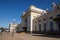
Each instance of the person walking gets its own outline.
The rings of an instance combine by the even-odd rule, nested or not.
[[[12,38],[14,35],[14,29],[12,32]]]

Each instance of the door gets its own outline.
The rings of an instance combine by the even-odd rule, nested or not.
[[[60,20],[58,23],[59,33],[60,31]]]
[[[46,33],[46,23],[44,23],[44,30]]]
[[[41,24],[39,24],[39,33],[41,30]]]

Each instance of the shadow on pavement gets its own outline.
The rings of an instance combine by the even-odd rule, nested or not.
[[[53,35],[41,34],[34,34],[31,36],[35,36],[46,37],[56,38],[60,38],[60,35]]]

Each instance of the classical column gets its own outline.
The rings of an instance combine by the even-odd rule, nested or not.
[[[33,25],[32,16],[31,14],[31,21],[30,32],[32,35],[33,31],[32,33],[33,29]]]

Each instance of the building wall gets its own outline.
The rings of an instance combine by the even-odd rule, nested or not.
[[[57,14],[60,14],[60,11],[58,10],[56,10],[51,12],[45,13],[45,14],[38,17],[33,20],[34,24],[33,22],[34,28],[36,24],[38,26],[35,28],[39,30],[39,32],[43,31],[43,32],[54,31],[58,31],[58,25],[53,19],[57,17]],[[46,23],[46,27],[45,28],[44,23]],[[51,25],[50,22],[53,22]],[[39,25],[39,24],[41,24],[40,28]],[[50,26],[53,25],[52,27]],[[40,19],[40,23],[39,21]],[[38,30],[34,30],[36,31]],[[45,20],[44,21],[44,19],[45,19]],[[35,22],[36,22],[36,23],[35,24]],[[45,31],[45,29],[46,29],[46,30]],[[40,30],[41,30],[42,31],[40,31]]]
[[[13,25],[15,24],[10,24],[9,28],[10,26],[10,32],[14,32],[12,31],[16,32],[16,30],[17,24]]]
[[[31,31],[32,34],[32,31],[36,31],[34,32],[38,31],[41,32],[41,31],[45,32],[52,31],[56,31],[57,30],[58,32],[58,25],[53,19],[57,17],[57,14],[60,14],[60,9],[56,10],[57,9],[57,5],[53,3],[52,6],[53,11],[52,9],[52,11],[46,10],[46,11],[38,8],[34,6],[30,6],[28,10],[24,12],[24,15],[22,15],[22,22],[24,26],[22,27],[27,27],[27,31]],[[56,6],[56,7],[55,8],[55,6]],[[26,21],[26,22],[25,23],[25,21]]]
[[[22,21],[25,27],[26,26],[27,27],[27,31],[31,31],[32,34],[33,28],[33,20],[41,15],[42,12],[46,12],[47,11],[34,7],[36,6],[30,6],[29,10],[27,10],[24,14],[23,16],[22,14]],[[27,21],[27,26],[26,24],[25,20],[26,21]],[[26,19],[27,17],[27,20]],[[38,29],[37,28],[37,30],[38,30]]]
[[[31,31],[35,30],[33,29],[34,25],[33,27],[33,21],[36,17],[40,16],[40,13],[31,12],[31,27],[30,31]],[[36,26],[37,26],[37,25],[36,24]]]
[[[31,19],[31,15],[29,11],[27,14],[28,15],[25,15],[22,19],[22,23],[23,21],[22,25],[24,26],[21,27],[27,27],[27,31],[30,31]]]
[[[60,15],[60,10],[58,9],[59,10],[52,11],[53,18],[56,18],[59,13]],[[54,30],[58,30],[58,24],[54,21],[53,20],[54,24],[53,30],[54,28]]]

